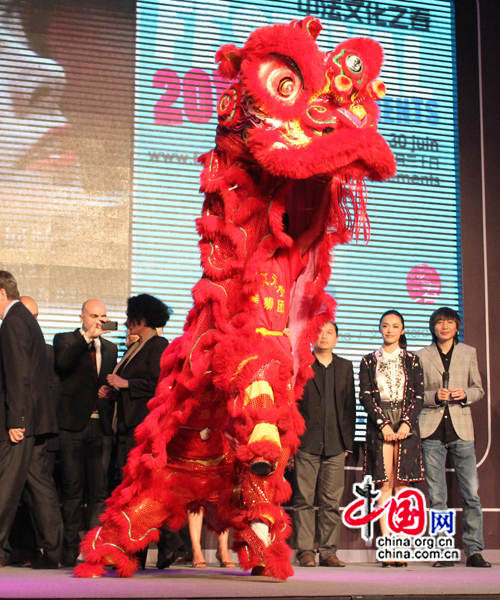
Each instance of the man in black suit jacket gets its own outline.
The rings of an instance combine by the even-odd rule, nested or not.
[[[313,547],[315,535],[315,517],[314,500],[317,481],[319,503],[318,524],[319,558],[321,566],[342,567],[346,565],[336,555],[340,534],[341,519],[339,507],[344,487],[344,467],[346,454],[353,451],[355,424],[355,395],[352,363],[332,353],[338,339],[338,329],[336,323],[328,322],[321,330],[314,349],[315,360],[313,367],[315,374],[306,384],[299,409],[307,424],[295,459],[293,516],[297,538],[297,556],[301,566],[316,566],[315,552]]]
[[[112,424],[114,411],[114,401],[98,397],[98,389],[106,383],[106,376],[112,372],[117,360],[117,346],[101,337],[105,331],[105,323],[108,319],[105,305],[95,298],[83,303],[80,319],[83,327],[72,332],[56,334],[53,343],[57,370],[61,378],[61,395],[58,414],[62,474],[61,481],[65,552],[64,565],[74,566],[78,557],[80,540],[79,532],[82,528],[82,517],[81,506],[86,488],[87,510],[83,529],[89,530],[99,524],[98,517],[104,509],[104,501],[108,494],[108,481],[107,477],[113,442]]]
[[[8,550],[7,539],[25,486],[28,493],[24,495],[36,527],[44,553],[35,564],[34,568],[57,568],[62,558],[62,542],[63,528],[56,489],[48,470],[45,438],[49,434],[57,432],[55,414],[50,403],[48,384],[48,368],[45,341],[37,320],[19,300],[19,292],[14,277],[6,271],[0,271],[0,317],[3,321],[0,333],[0,477],[1,484],[0,503],[0,566],[6,566]]]

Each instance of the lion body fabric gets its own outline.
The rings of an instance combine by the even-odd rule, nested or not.
[[[231,82],[218,103],[219,122],[215,149],[202,156],[201,188],[205,195],[201,218],[197,219],[203,276],[193,289],[193,308],[189,312],[182,336],[173,341],[162,356],[162,370],[155,398],[149,404],[150,413],[136,431],[136,447],[130,452],[122,484],[111,494],[101,526],[88,533],[82,545],[86,560],[74,570],[81,577],[100,576],[107,564],[115,565],[119,576],[132,576],[138,565],[134,554],[159,538],[160,526],[176,530],[186,524],[188,511],[205,510],[210,528],[218,532],[234,528],[234,546],[244,569],[261,566],[265,575],[283,580],[293,574],[286,540],[290,533],[289,519],[280,506],[292,493],[283,473],[290,456],[296,452],[304,425],[296,405],[306,381],[312,374],[310,349],[322,324],[334,318],[335,302],[324,290],[330,278],[330,255],[333,247],[368,229],[364,196],[365,179],[380,181],[395,174],[394,156],[377,130],[378,110],[375,100],[383,96],[383,83],[377,80],[383,55],[379,44],[367,38],[348,39],[331,52],[321,53],[315,42],[322,26],[316,18],[308,17],[290,24],[265,27],[252,33],[242,49],[228,43],[216,53],[220,74]],[[319,234],[310,249],[302,255],[298,244],[302,234],[315,227]],[[271,466],[269,474],[257,474],[251,467],[257,463]],[[318,210],[326,194],[327,212]],[[281,333],[288,324],[289,338]]]

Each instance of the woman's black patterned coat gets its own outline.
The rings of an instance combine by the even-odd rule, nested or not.
[[[403,350],[403,366],[405,377],[405,389],[401,420],[410,426],[410,433],[408,438],[400,441],[399,446],[396,475],[398,480],[407,482],[423,480],[423,472],[421,456],[421,443],[418,422],[418,416],[423,406],[424,389],[423,384],[423,373],[418,356],[411,352]],[[390,423],[381,410],[381,400],[375,377],[377,361],[376,353],[370,353],[361,360],[359,377],[360,387],[360,402],[368,413],[364,469],[365,475],[371,475],[374,482],[383,482],[388,480],[384,467],[383,454],[383,438],[379,439],[379,434],[384,426]]]

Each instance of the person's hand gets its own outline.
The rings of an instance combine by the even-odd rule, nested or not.
[[[454,389],[448,390],[454,400],[462,400],[466,398],[466,394],[464,390],[460,388],[456,388]]]
[[[208,427],[203,428],[205,429],[199,431],[200,437],[202,441],[207,441],[211,436],[211,434],[213,430]]]
[[[119,388],[128,388],[129,384],[128,380],[122,378],[115,374],[111,374],[107,376],[108,385]]]
[[[107,385],[102,385],[98,391],[98,397],[101,398],[106,398],[108,399],[113,397],[115,392],[115,390]]]
[[[440,402],[445,402],[449,400],[450,398],[450,394],[451,390],[442,388],[437,391],[437,397]]]
[[[382,433],[384,438],[384,442],[391,442],[395,440],[396,436],[391,426],[389,425],[385,425],[381,430]]]
[[[107,319],[104,321],[97,321],[93,323],[85,333],[85,336],[88,338],[95,339],[104,333],[108,333],[111,331],[105,329],[105,323],[111,319]]]
[[[24,436],[25,428],[13,428],[9,429],[9,437],[11,442],[16,444],[23,440]]]
[[[283,328],[283,335],[286,337],[290,338],[290,330],[287,326],[284,330]]]
[[[407,438],[410,432],[410,428],[408,424],[404,422],[400,425],[398,432],[395,436],[396,441],[397,440],[402,440]]]

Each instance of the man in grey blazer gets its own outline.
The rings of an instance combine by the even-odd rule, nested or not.
[[[475,453],[473,424],[470,405],[484,397],[475,348],[458,342],[458,332],[461,326],[461,319],[457,312],[447,307],[438,308],[431,316],[429,325],[434,343],[418,351],[424,374],[424,406],[419,418],[425,474],[432,510],[447,510],[446,457],[448,451],[453,460],[462,498],[463,512],[463,543],[468,567],[491,567],[490,563],[484,560],[481,554],[484,548],[482,508],[478,494],[478,478]],[[437,567],[454,566],[452,561],[438,561],[432,566]]]

